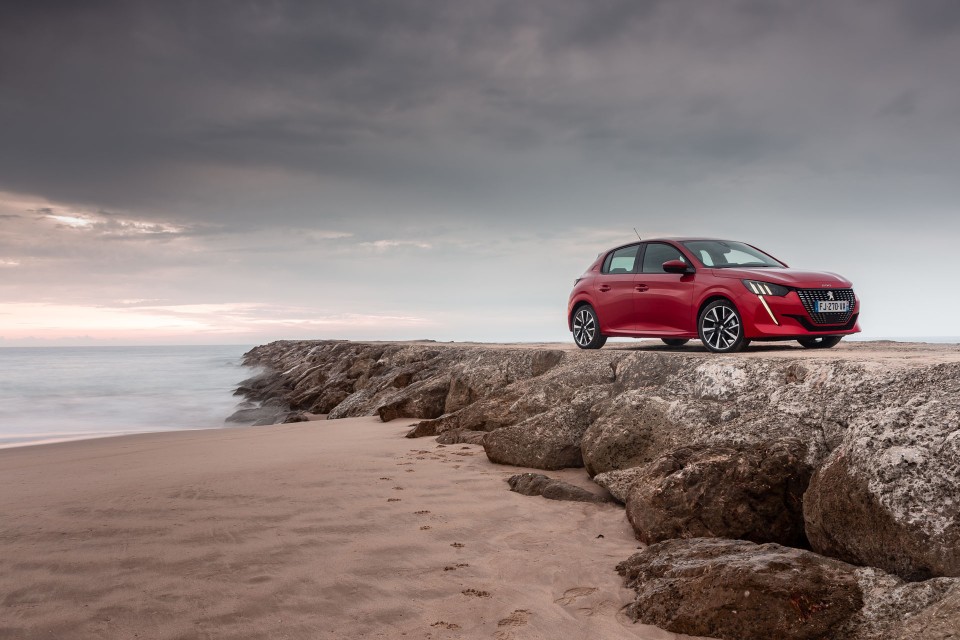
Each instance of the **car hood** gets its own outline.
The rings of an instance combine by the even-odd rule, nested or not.
[[[806,288],[852,288],[852,282],[835,273],[818,271],[810,271],[788,268],[723,268],[725,269],[712,269],[714,276],[737,279],[748,279],[778,284],[791,287]]]

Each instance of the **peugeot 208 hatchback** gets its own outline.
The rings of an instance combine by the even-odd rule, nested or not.
[[[665,238],[631,243],[604,252],[575,283],[568,305],[568,325],[578,346],[585,349],[601,348],[608,337],[661,338],[667,345],[678,346],[697,338],[712,352],[737,352],[753,340],[796,340],[807,348],[828,348],[837,344],[843,336],[858,333],[859,302],[849,281],[834,273],[796,270],[751,245],[740,242],[712,239]]]

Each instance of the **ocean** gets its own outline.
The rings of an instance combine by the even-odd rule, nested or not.
[[[240,399],[231,395],[239,382],[254,373],[241,365],[242,356],[250,346],[146,346],[142,347],[10,347],[0,348],[0,448],[35,443],[136,433],[237,426],[223,421],[234,411]]]

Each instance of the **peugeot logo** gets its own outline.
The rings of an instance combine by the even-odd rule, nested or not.
[[[832,291],[827,291],[827,295],[829,300],[831,301],[835,300],[834,292],[831,290]]]

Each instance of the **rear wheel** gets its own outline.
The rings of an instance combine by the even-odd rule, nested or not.
[[[841,341],[842,336],[819,336],[815,337],[801,338],[797,340],[803,347],[811,349],[824,349],[833,347]]]
[[[606,337],[601,334],[599,328],[599,322],[596,313],[592,307],[588,305],[584,305],[576,310],[573,317],[572,328],[573,335],[576,345],[582,349],[599,349],[606,343]]]
[[[667,345],[673,347],[677,347],[685,345],[690,340],[686,339],[666,338],[662,338],[662,341]]]
[[[731,353],[739,351],[745,347],[748,342],[744,337],[744,333],[742,321],[738,311],[732,302],[724,299],[712,302],[705,307],[698,318],[698,332],[700,339],[708,350],[718,353]]]

